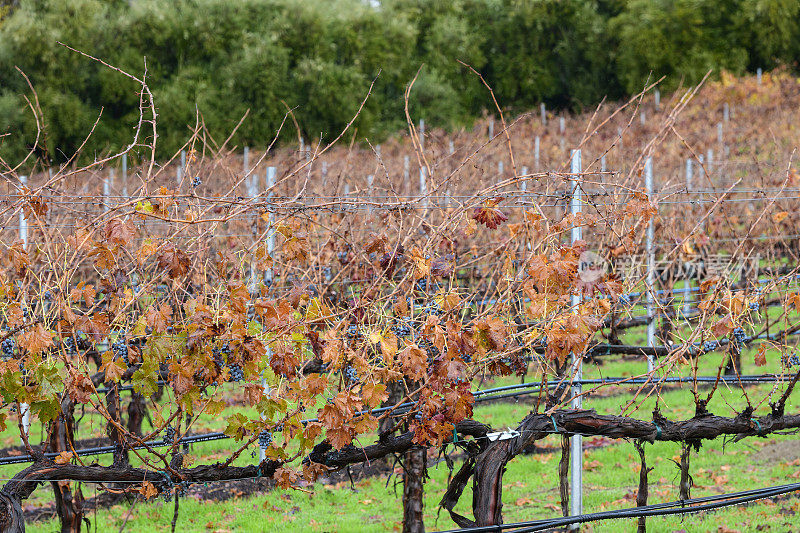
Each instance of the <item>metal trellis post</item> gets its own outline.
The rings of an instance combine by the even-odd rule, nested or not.
[[[429,200],[427,197],[428,192],[427,185],[427,170],[425,166],[421,166],[419,171],[420,187],[420,196],[422,197],[423,205],[427,208],[429,204]]]
[[[570,436],[571,490],[571,513],[574,517],[583,513],[582,496],[582,463],[583,459],[582,446],[582,437],[578,435]],[[578,175],[581,171],[581,150],[573,150],[571,160],[571,171],[572,175],[571,184],[572,189],[571,204],[571,213],[575,215],[581,212],[581,194]],[[580,381],[582,377],[582,354],[572,353],[572,363],[574,370],[573,398],[571,404],[572,409],[579,409],[583,406],[581,394],[582,388]],[[582,239],[581,227],[576,225],[571,231],[571,242],[574,243]],[[571,298],[571,303],[574,309],[580,304],[581,297],[579,293],[574,293]]]
[[[647,266],[646,287],[647,291],[646,300],[648,322],[647,329],[647,346],[652,348],[655,344],[655,328],[656,328],[654,308],[655,261],[654,240],[654,219],[651,217],[647,227],[646,240],[646,254]],[[653,188],[652,157],[647,157],[644,170],[646,191],[648,195],[648,199],[652,199]],[[652,354],[647,354],[648,372],[652,372],[654,367],[654,359]]]
[[[104,200],[103,211],[107,212],[109,209],[110,185],[114,178],[114,168],[109,168],[108,176],[104,179],[103,186],[103,192]]]
[[[122,195],[127,198],[128,194],[127,184],[128,164],[127,157],[127,153],[122,155]]]
[[[276,167],[271,166],[267,168],[266,179],[268,206],[267,250],[268,255],[272,257],[275,245],[275,237],[273,229],[274,219],[274,214],[271,205],[271,201],[273,194],[272,190],[275,184],[276,171]],[[271,266],[266,269],[264,275],[265,283],[269,288],[273,281],[274,270]],[[270,388],[262,373],[262,385],[265,396],[270,394]],[[265,449],[259,447],[259,462],[265,461],[266,456]],[[272,354],[272,347],[267,343],[266,350],[266,358],[268,362],[271,358]]]

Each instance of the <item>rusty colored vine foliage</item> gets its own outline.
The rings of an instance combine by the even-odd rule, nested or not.
[[[159,167],[151,157],[155,147],[138,144],[128,154],[151,154],[108,194],[102,194],[102,181],[121,153],[86,168],[34,172],[23,182],[17,169],[6,167],[2,239],[6,260],[0,270],[3,352],[0,364],[0,427],[20,423],[22,404],[57,437],[39,449],[20,431],[33,462],[1,490],[10,517],[41,480],[91,481],[148,498],[174,490],[175,484],[265,476],[288,488],[342,466],[419,447],[443,447],[459,435],[473,437],[467,460],[442,502],[459,525],[500,522],[503,466],[526,446],[552,432],[598,434],[649,440],[699,440],[725,434],[750,435],[799,426],[800,420],[782,411],[798,375],[789,376],[770,417],[753,426],[748,415],[765,400],[748,398],[750,412],[741,419],[707,418],[703,423],[609,417],[568,409],[577,360],[594,349],[604,328],[617,327],[628,294],[641,290],[644,276],[636,257],[643,252],[645,231],[651,220],[672,241],[659,252],[661,275],[689,257],[707,256],[711,240],[748,232],[781,232],[796,203],[784,190],[797,179],[791,166],[751,211],[746,229],[735,196],[724,187],[708,194],[699,206],[676,202],[686,192],[666,184],[655,197],[645,193],[641,175],[645,158],[678,133],[687,98],[675,102],[626,172],[602,173],[592,167],[577,175],[565,171],[487,174],[484,153],[499,149],[487,142],[449,155],[432,133],[424,153],[417,139],[417,162],[428,170],[427,194],[419,194],[403,176],[401,144],[367,154],[349,149],[346,156],[371,161],[373,180],[349,170],[319,174],[326,147],[321,144],[308,154],[258,153],[250,169],[242,169],[231,148],[208,139],[200,121],[189,141],[180,182],[173,177],[177,160]],[[739,328],[753,326],[753,304],[766,303],[746,280],[723,273],[703,279],[689,335],[663,347],[650,384],[698,361],[724,346],[699,349],[693,343],[734,337]],[[487,442],[488,426],[472,420],[476,377],[529,373],[545,384],[559,385],[530,402],[531,414],[520,422],[520,437],[501,442]],[[106,419],[109,440],[117,445],[113,465],[88,465],[75,452],[69,422],[75,407],[89,408]],[[222,462],[183,467],[180,442],[202,415],[223,416],[225,434],[235,442]],[[130,384],[153,419],[153,429],[145,434],[123,423],[119,387]],[[474,475],[475,491],[493,491],[493,498],[475,499],[473,521],[451,511],[469,478]],[[800,309],[800,296],[788,292],[782,301],[783,335],[768,346],[783,350],[798,326],[787,317]],[[643,94],[587,132],[583,145],[607,137],[605,124],[613,117],[634,116]],[[611,265],[596,277],[582,276],[581,256],[594,251]],[[767,257],[795,258],[795,250],[737,247],[729,260],[760,250]],[[248,468],[233,464],[262,441],[266,459]],[[267,163],[280,162],[276,184],[265,188],[261,178]],[[568,213],[569,196],[576,186],[585,194],[581,213]],[[512,157],[521,141],[510,125],[503,148]],[[240,394],[250,409],[227,411],[226,397]],[[713,390],[703,399],[694,383],[698,414],[707,414]],[[659,388],[641,386],[629,405],[634,406]],[[656,305],[667,323],[677,321],[667,302]],[[794,265],[763,290],[765,294],[797,271]],[[584,239],[572,243],[568,236],[574,227],[584,228]],[[16,232],[21,219],[28,226],[25,243]],[[148,113],[146,84],[142,81],[143,118]],[[720,356],[720,373],[733,355]],[[163,385],[168,401],[154,400]],[[133,468],[127,459],[132,453],[141,465]],[[329,151],[344,161],[342,148]],[[114,482],[137,480],[121,489]],[[53,461],[42,450],[59,452]],[[389,402],[392,387],[402,391]]]

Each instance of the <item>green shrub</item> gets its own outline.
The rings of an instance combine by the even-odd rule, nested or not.
[[[37,155],[64,161],[78,148],[102,110],[102,116],[82,158],[90,159],[129,144],[138,116],[138,83],[58,44],[63,42],[140,77],[145,73],[159,111],[159,157],[170,155],[186,141],[200,114],[213,139],[225,139],[246,112],[250,113],[233,140],[234,145],[264,146],[271,141],[290,107],[306,139],[335,137],[352,117],[374,79],[372,94],[356,124],[359,135],[375,142],[405,127],[404,93],[409,81],[420,71],[409,102],[413,119],[425,118],[430,126],[461,127],[494,108],[485,85],[461,61],[477,70],[494,90],[501,105],[512,112],[524,111],[544,101],[551,106],[579,109],[606,97],[615,98],[639,91],[647,80],[665,76],[664,89],[698,81],[708,70],[740,72],[795,62],[800,53],[799,0],[384,0],[377,8],[362,0],[241,0],[234,2],[209,0],[27,0],[0,14],[0,135],[0,158],[17,162],[33,144],[37,125],[22,96],[31,93],[17,66],[29,77],[39,96],[45,130]],[[281,133],[284,140],[297,138],[291,120]]]

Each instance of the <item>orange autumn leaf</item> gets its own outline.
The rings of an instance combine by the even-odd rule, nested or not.
[[[19,336],[18,339],[19,345],[30,353],[34,355],[42,353],[53,345],[51,335],[41,323],[37,323],[34,327]]]
[[[152,483],[148,481],[144,481],[138,492],[147,500],[148,500],[154,497],[158,494],[158,490],[156,488]]]
[[[72,451],[61,451],[53,460],[56,464],[63,465],[67,464],[75,457]]]

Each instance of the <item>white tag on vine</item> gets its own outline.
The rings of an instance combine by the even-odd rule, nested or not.
[[[500,440],[500,441],[509,439],[520,436],[520,434],[518,431],[510,429],[503,431],[489,433],[485,436],[492,442]]]

